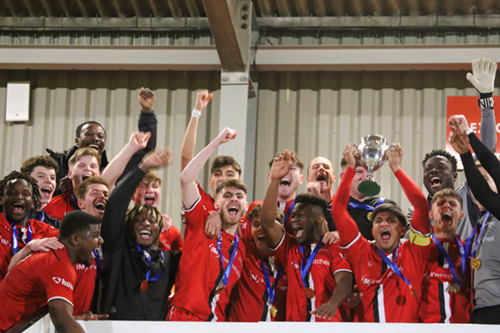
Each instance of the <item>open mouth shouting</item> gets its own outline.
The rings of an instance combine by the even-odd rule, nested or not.
[[[100,149],[100,146],[97,144],[91,144],[89,145],[88,146],[88,147],[98,150]]]
[[[90,177],[94,176],[92,175],[94,174],[90,172],[86,172],[82,174],[82,181],[84,181]]]
[[[53,194],[54,190],[55,189],[51,186],[48,185],[41,188],[40,189],[40,193],[43,199],[48,200],[50,200]]]
[[[238,217],[239,209],[239,207],[232,205],[234,206],[229,206],[227,210],[228,212],[229,217],[234,218]]]
[[[154,206],[156,199],[156,197],[152,194],[146,194],[144,198],[144,203],[149,205]]]
[[[328,182],[328,176],[326,172],[319,172],[316,178],[316,181],[320,183],[322,187],[327,186]]]
[[[22,202],[14,202],[11,206],[12,211],[13,215],[20,215],[24,213],[25,209],[25,204]]]
[[[141,229],[138,231],[139,237],[139,239],[143,241],[148,242],[152,240],[152,234],[151,230],[147,229]]]
[[[291,185],[291,181],[287,178],[283,178],[280,183],[280,187],[289,187]]]
[[[106,199],[102,198],[99,198],[94,201],[94,207],[96,211],[104,213],[106,206]]]
[[[430,181],[431,188],[436,189],[440,189],[442,184],[442,182],[441,178],[436,176],[431,178]]]
[[[382,230],[381,233],[381,240],[386,242],[390,240],[391,238],[391,234],[389,230]]]

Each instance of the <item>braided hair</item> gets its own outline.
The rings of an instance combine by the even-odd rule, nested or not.
[[[33,208],[37,207],[41,200],[41,196],[37,182],[34,178],[27,173],[22,173],[18,171],[14,170],[4,178],[0,182],[0,197],[3,197],[6,188],[8,183],[13,180],[18,179],[24,179],[30,186],[31,184],[32,192]]]

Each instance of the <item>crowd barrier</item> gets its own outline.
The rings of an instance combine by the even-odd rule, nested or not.
[[[265,322],[255,323],[217,323],[195,322],[154,322],[132,321],[79,321],[87,333],[152,333],[165,332],[174,333],[178,332],[187,333],[272,333],[280,332],[293,333],[304,333],[308,332],[321,333],[399,333],[500,333],[500,327],[495,325],[451,324],[399,324],[357,323],[305,323],[289,322],[269,323]],[[23,333],[56,333],[48,315],[46,315]]]

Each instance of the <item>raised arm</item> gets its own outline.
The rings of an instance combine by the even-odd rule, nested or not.
[[[391,169],[394,173],[401,185],[403,190],[410,202],[414,206],[415,211],[412,217],[411,224],[412,229],[426,236],[430,234],[431,228],[428,215],[428,205],[427,200],[422,191],[418,186],[401,168],[401,164],[403,153],[401,146],[399,144],[390,149],[388,153],[388,162]]]
[[[495,116],[493,108],[494,106],[492,94],[494,90],[494,84],[497,67],[497,63],[487,59],[481,58],[473,60],[472,65],[472,73],[468,73],[466,77],[469,82],[477,89],[480,94],[480,97],[478,101],[479,106],[481,109],[481,140],[488,149],[495,153],[497,141]]]
[[[261,218],[261,225],[270,248],[273,249],[279,245],[284,235],[284,229],[276,220],[276,207],[278,198],[279,188],[282,178],[288,174],[291,162],[291,153],[286,149],[284,155],[275,158],[270,171],[271,180],[262,205]]]
[[[228,142],[237,137],[237,132],[227,127],[222,130],[222,132],[202,150],[196,156],[186,167],[182,172],[180,177],[181,183],[182,202],[185,208],[189,208],[193,206],[199,198],[200,196],[196,183],[198,174],[210,157],[221,144]]]
[[[115,184],[118,179],[123,173],[126,166],[131,158],[135,154],[140,150],[145,148],[149,139],[152,133],[134,132],[131,136],[128,143],[124,147],[113,159],[107,166],[103,172],[102,176],[107,182],[110,193],[113,191]]]
[[[134,169],[135,169],[142,159],[147,153],[156,149],[157,141],[157,119],[152,109],[155,100],[155,96],[153,92],[147,88],[141,88],[141,91],[139,92],[138,99],[142,109],[138,122],[138,132],[149,133],[150,137],[146,146],[133,154],[126,164],[125,168],[119,176],[117,181]]]
[[[149,153],[144,157],[139,166],[127,174],[117,185],[116,190],[112,193],[107,202],[102,224],[101,231],[102,236],[105,241],[102,247],[105,252],[111,253],[116,250],[117,244],[122,241],[126,228],[124,223],[127,210],[131,199],[137,187],[145,175],[149,170],[169,165],[172,161],[172,151],[168,149],[163,151]]]
[[[194,151],[196,143],[197,130],[199,118],[203,110],[207,105],[214,95],[206,90],[198,92],[196,96],[196,103],[194,108],[192,112],[192,116],[188,124],[183,140],[181,150],[181,173],[193,158]]]
[[[348,166],[342,178],[338,189],[337,190],[332,207],[332,214],[340,239],[340,245],[345,247],[351,243],[359,234],[359,229],[356,223],[347,211],[347,207],[350,196],[350,191],[353,178],[355,173],[356,159],[358,152],[356,147],[352,145],[347,145],[344,151],[343,155],[347,162]]]

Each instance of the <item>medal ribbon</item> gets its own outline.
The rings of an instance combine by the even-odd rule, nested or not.
[[[480,232],[475,245],[473,249],[472,253],[470,253],[471,243],[474,236],[477,230],[477,225],[468,237],[466,241],[465,248],[465,252],[469,259],[473,258],[477,250],[477,248],[482,237],[482,235],[485,229],[490,213],[488,210],[485,215],[483,220],[483,224],[481,227]]]
[[[451,272],[454,280],[456,284],[460,289],[461,286],[461,281],[459,281],[454,265],[454,264],[451,258],[444,248],[443,246],[433,232],[432,237],[432,238],[438,249],[441,254],[445,258],[448,263]],[[466,275],[465,274],[466,266],[466,256],[463,244],[461,242],[458,236],[456,236],[456,239],[458,244],[461,257],[462,272],[462,276]]]
[[[267,268],[266,262],[262,258],[261,260],[262,268],[263,270],[265,279],[266,287],[269,299],[271,305],[274,303],[275,293],[278,283],[282,275],[282,272],[283,268],[281,264],[279,264],[274,286],[271,286],[268,269]]]
[[[45,214],[44,210],[42,210],[41,217],[40,216],[40,221],[43,222],[45,221]]]
[[[146,261],[149,269],[148,270],[146,274],[146,278],[145,280],[149,282],[149,281],[153,282],[158,280],[158,279],[164,275],[165,271],[162,272],[164,273],[155,276],[151,278],[150,277],[152,262],[151,256],[147,251],[143,249],[138,245],[137,246],[137,250],[143,254],[144,258]],[[160,251],[163,260],[165,260],[164,255],[162,250],[161,253]]]
[[[12,247],[14,256],[18,251],[18,239],[17,228],[14,222],[9,224],[11,225],[13,232]],[[28,228],[28,234],[27,243],[29,243],[31,241],[32,237],[32,230],[30,224],[27,222],[26,224]]]
[[[322,240],[320,240],[309,257],[306,263],[306,259],[304,249],[301,245],[299,249],[303,256],[300,273],[301,271],[301,277],[303,284],[304,287],[307,287],[305,280],[307,273],[311,267],[314,260],[319,250],[322,246],[323,245]]]
[[[349,207],[357,209],[363,209],[368,211],[372,211],[381,204],[385,201],[385,198],[380,198],[375,207],[370,206],[362,203],[349,202],[348,205]]]
[[[387,265],[390,268],[400,277],[401,277],[406,284],[411,288],[411,284],[401,272],[398,267],[396,262],[398,256],[399,244],[395,252],[394,257],[394,261],[389,260],[389,258],[380,249],[376,247],[377,252],[382,259]]]
[[[101,265],[100,260],[99,254],[97,250],[95,250],[93,251],[95,258],[95,260],[98,271],[101,271],[102,269]]]
[[[225,270],[224,269],[224,262],[221,248],[222,242],[222,232],[221,230],[218,238],[217,241],[217,248],[220,259],[221,264],[221,268],[224,272],[223,277],[223,284],[225,287],[228,283],[228,279],[230,275],[232,266],[238,249],[239,241],[238,235],[235,232],[235,239],[233,249],[231,253],[228,265]]]
[[[294,207],[295,203],[295,201],[293,201],[290,205],[288,210],[285,215],[284,220],[284,224],[285,226],[287,222],[288,222]]]

